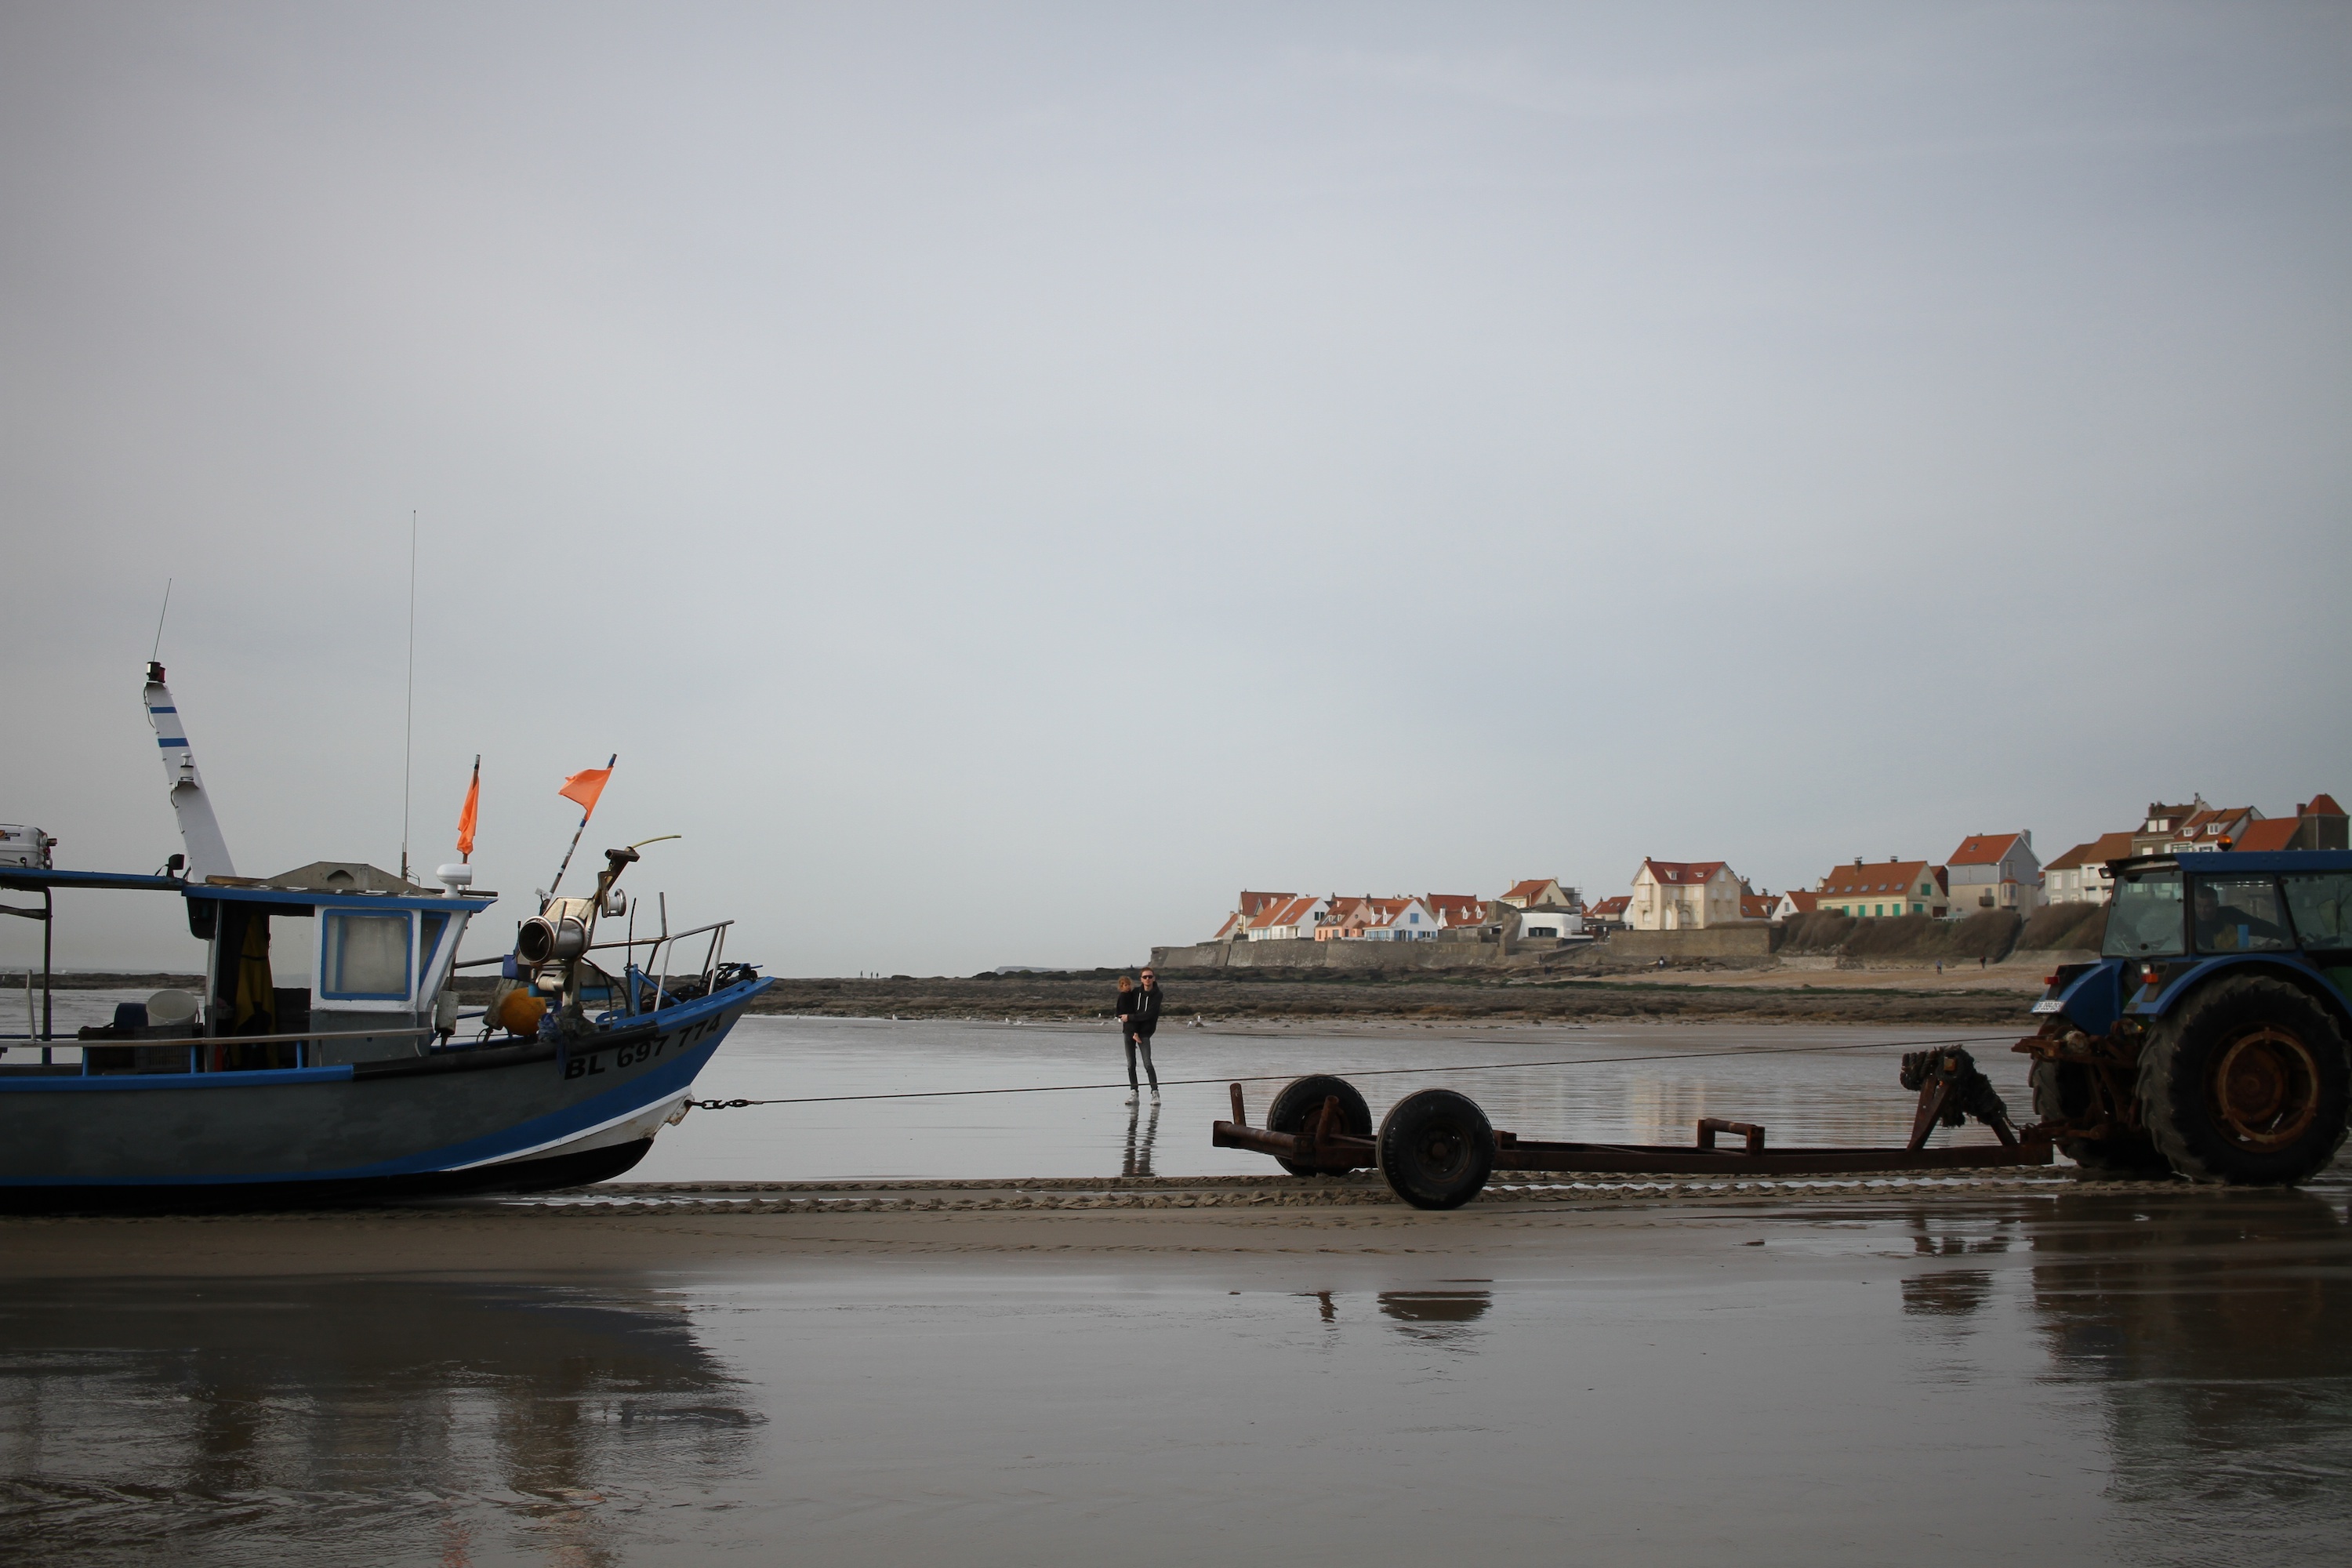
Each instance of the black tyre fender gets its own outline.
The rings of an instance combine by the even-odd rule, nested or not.
[[[1373,1124],[1369,1107],[1362,1096],[1347,1079],[1330,1075],[1308,1075],[1293,1080],[1276,1093],[1268,1110],[1265,1126],[1271,1131],[1293,1134],[1306,1131],[1328,1098],[1338,1098],[1343,1124],[1340,1131],[1360,1137],[1370,1137]],[[1339,1166],[1328,1169],[1276,1156],[1277,1162],[1289,1173],[1301,1176],[1341,1173],[1353,1167]]]
[[[2275,1185],[2300,1183],[2330,1163],[2346,1138],[2352,1100],[2352,1052],[2336,1018],[2309,994],[2285,981],[2253,973],[2218,979],[2190,997],[2153,1032],[2141,1056],[2138,1087],[2141,1113],[2155,1145],[2180,1175],[2200,1182]]]
[[[2055,1141],[2057,1150],[2086,1171],[2121,1178],[2168,1178],[2173,1173],[2169,1161],[2145,1134],[2103,1139],[2061,1138]],[[2033,1109],[2038,1120],[2070,1120],[2082,1114],[2090,1104],[2090,1069],[2079,1064],[2036,1060],[2030,1072]]]
[[[1482,1191],[1493,1170],[1496,1143],[1490,1123],[1475,1102],[1451,1089],[1433,1089],[1416,1091],[1397,1102],[1383,1120],[1377,1139],[1380,1169],[1391,1186],[1407,1203],[1423,1209],[1454,1209]]]

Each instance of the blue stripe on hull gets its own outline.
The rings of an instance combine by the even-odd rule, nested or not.
[[[63,1093],[247,1089],[294,1084],[344,1082],[353,1078],[352,1066],[344,1064],[304,1068],[259,1069],[209,1073],[104,1074],[89,1076],[60,1076],[16,1079],[0,1079],[0,1093]],[[187,1042],[194,1047],[235,1042],[232,1037],[225,1040],[201,1039]],[[139,1042],[147,1046],[178,1044],[169,1040]]]
[[[750,994],[727,994],[662,1013],[666,1033],[684,1032],[714,1016],[722,1020],[711,1034],[675,1057],[596,1095],[468,1141],[362,1166],[215,1175],[0,1176],[0,1187],[184,1188],[325,1183],[430,1174],[488,1165],[533,1151],[542,1151],[647,1110],[690,1089],[694,1080],[731,1029],[750,998],[771,984],[763,979],[751,982]],[[0,1082],[0,1089],[65,1092],[91,1089],[120,1090],[350,1085],[342,1093],[383,1093],[399,1080],[354,1082],[350,1065],[330,1067],[226,1073],[58,1077]],[[552,1061],[500,1070],[558,1072]]]

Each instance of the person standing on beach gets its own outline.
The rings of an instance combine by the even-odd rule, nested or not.
[[[1157,1102],[1160,1096],[1150,1047],[1165,996],[1157,986],[1155,972],[1148,968],[1142,971],[1140,986],[1132,989],[1125,976],[1120,977],[1118,1007],[1130,1088],[1128,1104],[1137,1103],[1139,1091],[1136,1071],[1137,1053],[1140,1051],[1145,1072],[1149,1078],[1152,1100]]]

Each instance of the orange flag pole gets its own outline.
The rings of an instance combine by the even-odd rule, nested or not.
[[[617,761],[615,752],[603,769],[584,770],[569,777],[558,794],[583,805],[583,816],[547,895],[550,900],[554,897],[587,824]]]
[[[458,825],[457,845],[461,853],[461,861],[469,862],[471,850],[475,846],[478,813],[480,757],[478,753],[474,762],[472,779],[462,807]]]

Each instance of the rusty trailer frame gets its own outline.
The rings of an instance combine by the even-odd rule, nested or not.
[[[1745,1176],[1887,1173],[2049,1165],[2053,1161],[2053,1134],[2038,1124],[2017,1129],[1964,1049],[1917,1052],[1905,1058],[1904,1084],[1919,1091],[1911,1134],[1904,1146],[1770,1147],[1764,1125],[1710,1117],[1698,1119],[1693,1145],[1637,1144],[1539,1140],[1490,1128],[1475,1104],[1449,1090],[1424,1090],[1402,1101],[1378,1131],[1350,1129],[1349,1110],[1339,1093],[1328,1094],[1294,1131],[1249,1125],[1240,1083],[1231,1084],[1233,1120],[1213,1123],[1213,1145],[1267,1153],[1291,1169],[1332,1174],[1377,1168],[1402,1196],[1417,1206],[1450,1209],[1475,1195],[1492,1172]],[[1937,1125],[1957,1127],[1971,1118],[1990,1126],[1998,1142],[1991,1145],[1929,1147]],[[1399,1114],[1416,1100],[1442,1099],[1451,1103],[1430,1128],[1399,1128]]]

